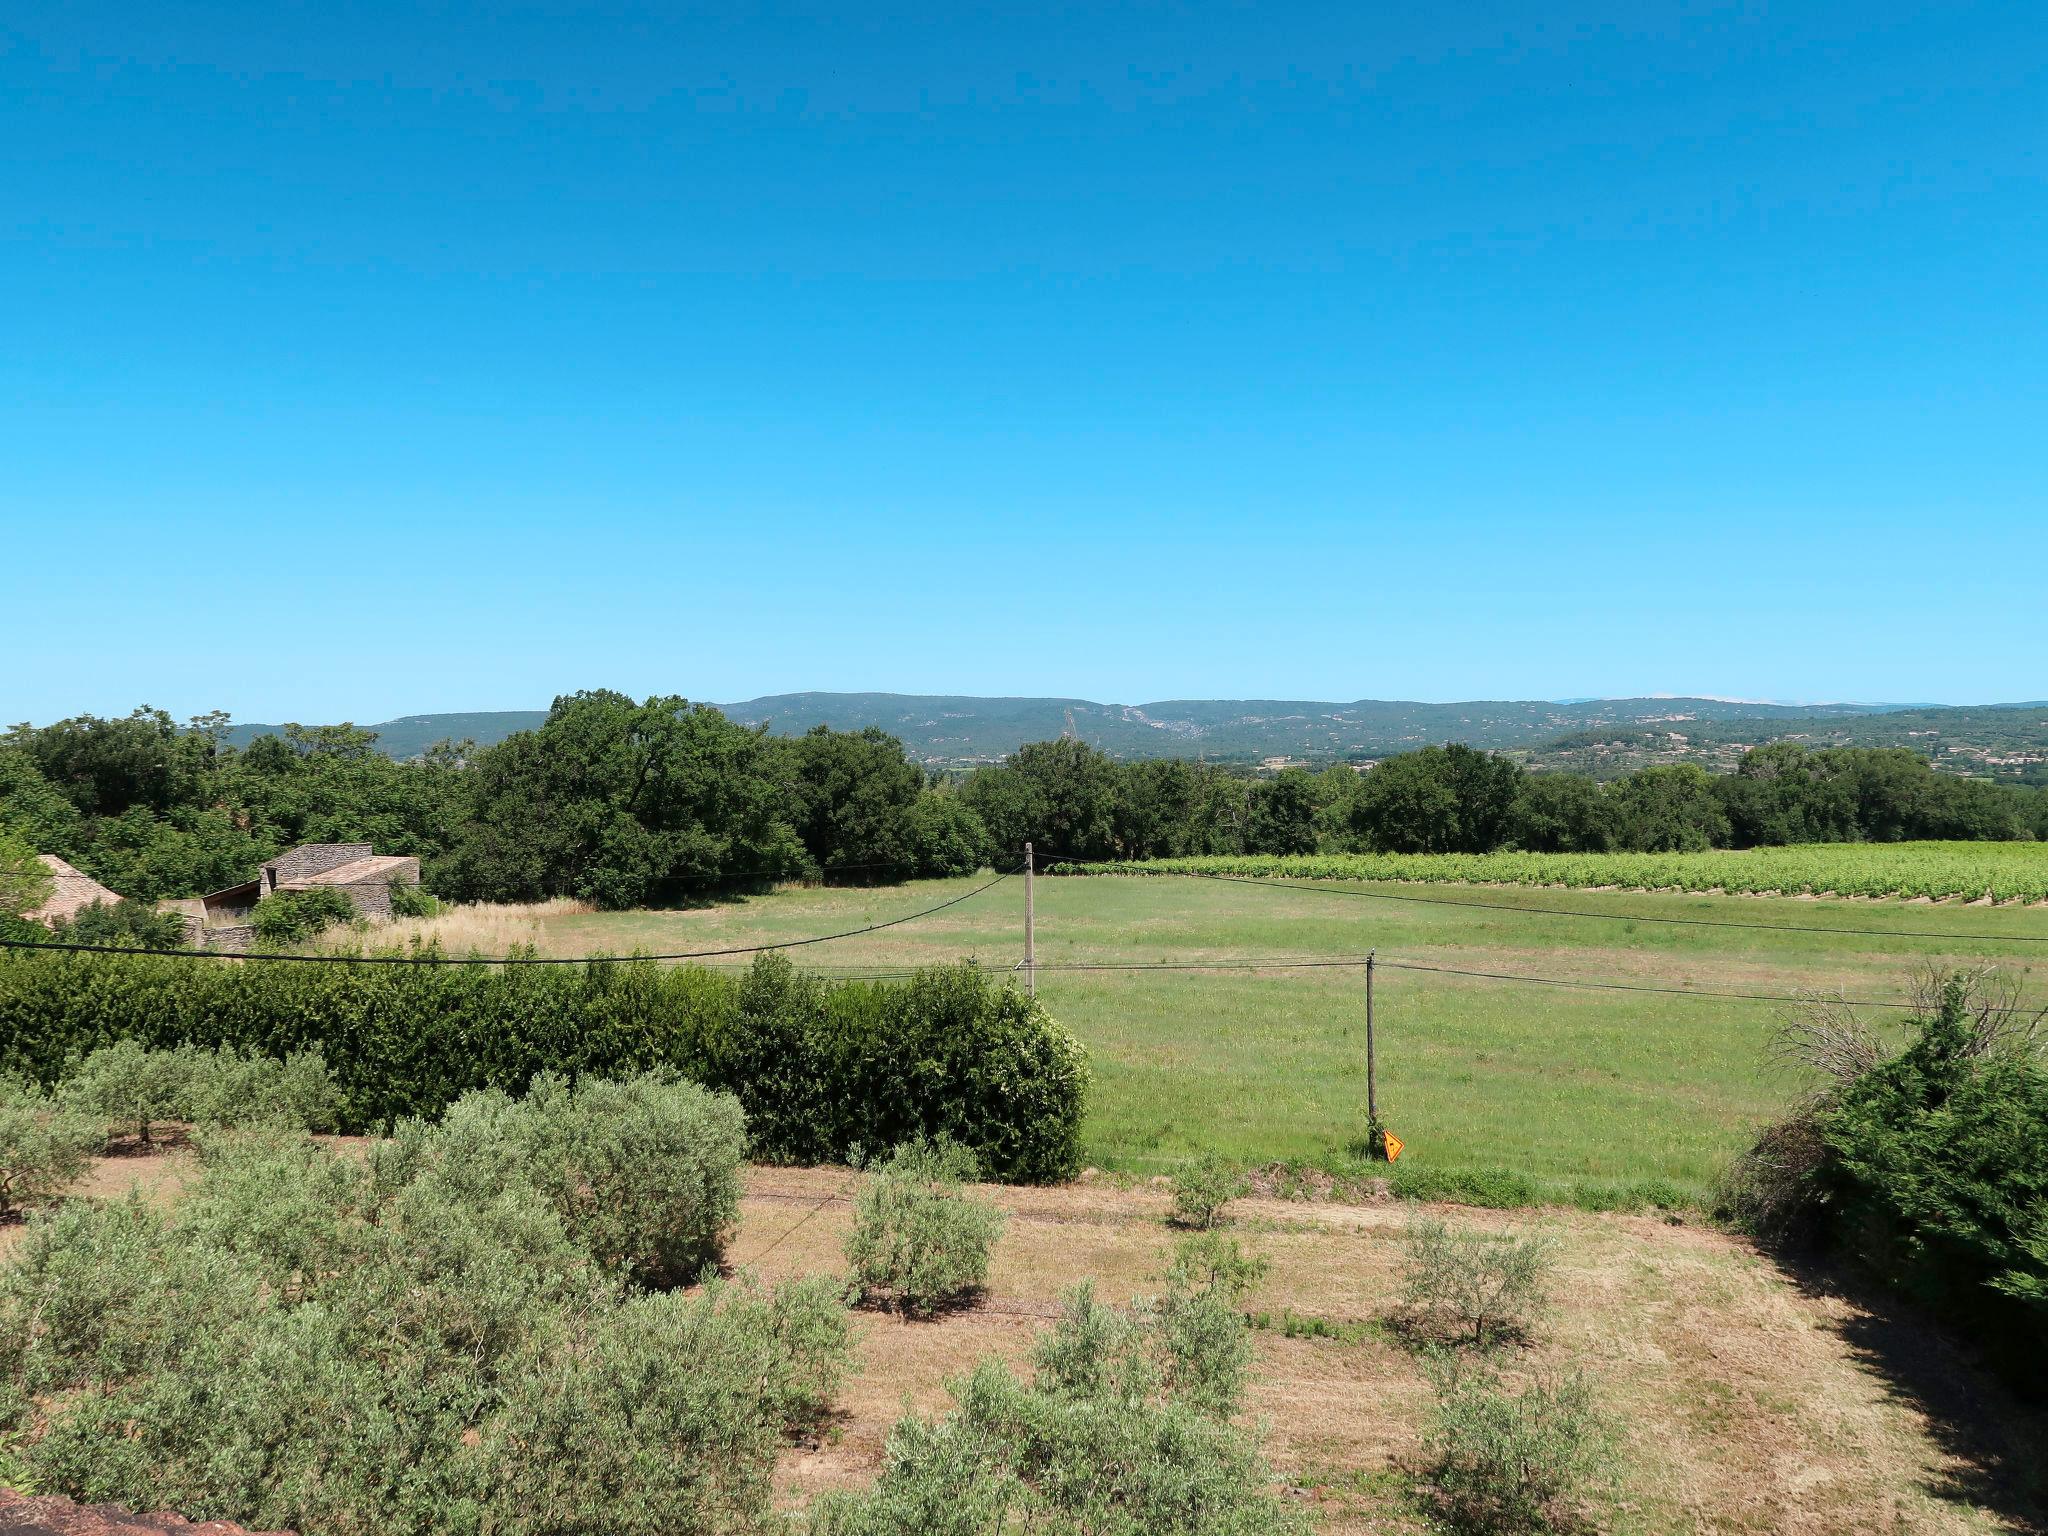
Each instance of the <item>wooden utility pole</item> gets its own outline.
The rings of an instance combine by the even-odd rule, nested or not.
[[[1366,963],[1366,1062],[1368,1105],[1368,1134],[1373,1144],[1372,1150],[1379,1152],[1380,1132],[1376,1101],[1375,1027],[1374,1014],[1374,983],[1376,951],[1369,951]]]
[[[1028,840],[1024,846],[1025,912],[1025,965],[1028,996],[1036,997],[1035,948],[1034,863],[1033,844]]]

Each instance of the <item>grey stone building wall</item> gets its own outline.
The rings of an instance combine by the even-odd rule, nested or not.
[[[274,890],[280,883],[302,880],[357,860],[371,857],[375,851],[370,843],[303,844],[264,864],[264,891]]]
[[[377,921],[387,921],[393,916],[390,884],[380,881],[373,883],[340,885],[335,887],[346,894],[360,916]]]
[[[361,881],[338,884],[334,887],[346,893],[361,916],[379,921],[389,921],[393,915],[392,888],[397,885],[416,887],[420,884],[420,868],[417,858],[409,858]]]

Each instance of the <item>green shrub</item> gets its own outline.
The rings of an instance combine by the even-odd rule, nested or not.
[[[774,1344],[761,1379],[770,1419],[787,1430],[813,1427],[835,1399],[853,1362],[853,1333],[844,1282],[825,1275],[786,1280],[767,1292],[752,1276],[742,1274],[735,1282],[714,1278],[706,1283],[706,1296]]]
[[[39,1485],[16,1453],[16,1437],[0,1433],[0,1489],[15,1492],[27,1497],[34,1497],[40,1490]]]
[[[216,1127],[272,1123],[316,1131],[334,1130],[339,1114],[339,1091],[318,1050],[295,1053],[284,1061],[224,1046],[212,1052],[187,1045],[153,1051],[128,1038],[98,1049],[72,1065],[60,1087],[60,1095],[82,1111],[100,1114],[115,1133],[132,1133],[147,1145],[163,1121],[181,1121]]]
[[[1443,1169],[1405,1159],[1393,1165],[1379,1165],[1385,1172],[1390,1192],[1401,1199],[1453,1203],[1493,1209],[1516,1209],[1538,1204],[1540,1195],[1534,1183],[1522,1174],[1502,1169]]]
[[[763,1527],[781,1426],[761,1383],[778,1375],[777,1344],[756,1309],[729,1307],[716,1292],[706,1296],[644,1295],[600,1311],[565,1344],[541,1351],[516,1375],[480,1449],[490,1486],[484,1502],[492,1517],[489,1529],[504,1536],[720,1536]]]
[[[591,1079],[573,1087],[555,1074],[536,1075],[523,1102],[492,1090],[463,1097],[447,1112],[444,1138],[460,1141],[466,1158],[495,1167],[510,1165],[550,1202],[572,1237],[605,1268],[663,1286],[690,1279],[717,1258],[738,1212],[741,1167],[746,1147],[744,1116],[737,1100],[658,1071],[623,1082]]]
[[[186,927],[184,918],[175,911],[160,912],[146,902],[122,900],[113,903],[93,902],[68,919],[58,919],[50,924],[47,937],[53,942],[171,950],[186,948]]]
[[[1247,1194],[1251,1185],[1242,1171],[1211,1150],[1183,1164],[1171,1176],[1172,1220],[1174,1224],[1195,1229],[1207,1229],[1215,1225],[1229,1201]]]
[[[2048,1066],[2042,1055],[2043,1016],[2021,1006],[2014,985],[1982,972],[1924,973],[1916,981],[1918,1008],[1907,1045],[1891,1052],[1842,1005],[1814,1004],[1787,1022],[1777,1054],[1819,1070],[1822,1084],[1781,1124],[1768,1128],[1725,1179],[1720,1203],[1728,1215],[1767,1237],[1819,1237],[1909,1297],[1995,1345],[1997,1364],[2024,1388],[2039,1392],[2048,1372],[2048,1153]]]
[[[39,1485],[80,1499],[192,1510],[262,1528],[292,1527],[314,1536],[459,1532],[721,1533],[769,1524],[770,1478],[784,1428],[815,1418],[843,1378],[850,1357],[846,1321],[830,1282],[797,1282],[769,1295],[751,1281],[711,1283],[700,1294],[650,1294],[606,1276],[534,1177],[519,1134],[479,1123],[473,1107],[444,1125],[410,1121],[360,1159],[270,1125],[207,1136],[199,1177],[173,1212],[141,1202],[69,1203],[35,1227],[0,1276],[0,1431],[20,1435],[10,1454]],[[586,1148],[638,1119],[589,1085],[547,1111],[598,1122],[592,1134],[554,1134],[547,1144]],[[676,1149],[659,1114],[650,1149]],[[657,1099],[677,1084],[636,1085]]]
[[[1529,1382],[1518,1391],[1510,1390],[1490,1364],[1456,1357],[1432,1362],[1431,1372],[1438,1395],[1424,1443],[1437,1510],[1455,1531],[1490,1533],[1519,1533],[1573,1530],[1587,1524],[1588,1506],[1613,1485],[1616,1454],[1612,1429],[1595,1404],[1589,1383],[1581,1373]]]
[[[271,1123],[321,1133],[335,1130],[340,1112],[340,1092],[319,1050],[296,1052],[283,1061],[225,1046],[196,1060],[189,1081],[182,1117],[198,1125],[221,1127]]]
[[[1192,1233],[1177,1245],[1162,1294],[1151,1302],[1168,1392],[1201,1411],[1226,1418],[1238,1411],[1254,1357],[1249,1320],[1241,1309],[1244,1298],[1263,1280],[1268,1265],[1262,1257],[1243,1253],[1235,1239],[1212,1231]]]
[[[858,1147],[887,1147],[919,1135],[945,1135],[973,1150],[986,1177],[1015,1182],[1057,1181],[1076,1173],[1087,1077],[1085,1053],[1034,1001],[967,965],[928,971],[906,982],[827,983],[769,955],[740,977],[699,967],[648,964],[522,966],[298,964],[0,950],[0,1068],[52,1084],[69,1057],[124,1038],[149,1046],[224,1045],[279,1058],[320,1049],[341,1090],[340,1130],[358,1131],[441,1111],[471,1089],[521,1090],[539,1072],[615,1078],[666,1065],[709,1088],[734,1093],[745,1107],[754,1156],[807,1164],[847,1160]]]
[[[942,1304],[979,1288],[986,1281],[992,1250],[1006,1223],[1001,1210],[966,1193],[962,1185],[979,1172],[972,1151],[947,1140],[918,1140],[901,1144],[887,1159],[872,1164],[855,1200],[853,1225],[843,1245],[856,1288],[867,1300],[889,1299],[908,1312],[928,1316]]]
[[[130,1038],[94,1050],[67,1072],[62,1090],[65,1097],[80,1109],[101,1115],[115,1134],[131,1132],[144,1144],[151,1143],[161,1122],[186,1118],[198,1077],[207,1070],[208,1053],[189,1046],[152,1051]]]
[[[1213,1231],[1191,1233],[1178,1242],[1166,1277],[1170,1285],[1196,1292],[1220,1294],[1233,1303],[1239,1303],[1264,1280],[1269,1266],[1265,1257],[1245,1253],[1235,1239]]]
[[[907,1416],[889,1436],[884,1470],[870,1491],[821,1500],[810,1523],[811,1536],[994,1536],[1007,1530],[1092,1531],[1127,1536],[1296,1536],[1308,1529],[1307,1519],[1280,1498],[1254,1440],[1225,1419],[1185,1399],[1160,1355],[1160,1331],[1145,1309],[1126,1313],[1098,1305],[1084,1286],[1068,1294],[1063,1319],[1035,1343],[1037,1370],[1029,1386],[996,1361],[986,1361],[952,1388],[956,1410],[935,1422]]]
[[[7,1219],[22,1209],[52,1199],[82,1175],[105,1138],[104,1124],[18,1079],[0,1076],[0,1219]]]
[[[1548,1289],[1555,1265],[1555,1241],[1547,1236],[1511,1233],[1496,1235],[1465,1227],[1454,1227],[1435,1217],[1411,1211],[1404,1239],[1403,1304],[1415,1324],[1426,1333],[1480,1345],[1525,1335],[1548,1307]]]
[[[1238,1303],[1264,1273],[1264,1261],[1242,1255],[1234,1241],[1215,1234],[1199,1234],[1179,1247],[1160,1296],[1138,1299],[1128,1311],[1098,1304],[1091,1284],[1076,1286],[1064,1295],[1062,1323],[1039,1338],[1034,1352],[1040,1390],[1093,1399],[1137,1400],[1160,1394],[1199,1413],[1226,1420],[1238,1411],[1254,1357],[1250,1323]]]
[[[430,918],[438,915],[441,909],[440,900],[420,886],[399,884],[390,889],[391,912],[396,918]]]
[[[253,908],[250,921],[259,939],[269,945],[288,946],[305,942],[332,927],[350,924],[358,920],[359,912],[346,893],[334,886],[317,886],[301,891],[277,891],[260,899]]]
[[[1154,1304],[1166,1391],[1196,1410],[1223,1419],[1238,1412],[1249,1378],[1255,1351],[1247,1318],[1224,1291],[1195,1289],[1171,1283]]]

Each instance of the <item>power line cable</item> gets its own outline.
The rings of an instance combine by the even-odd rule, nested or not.
[[[1174,877],[1244,884],[1320,895],[1399,902],[1417,905],[1467,908],[1614,921],[1780,932],[1843,935],[1880,939],[1893,937],[1932,938],[1966,942],[2048,942],[2048,934],[1969,935],[1945,930],[1897,929],[1867,929],[1814,925],[1752,923],[1735,920],[1600,912],[1501,902],[1429,897],[1382,891],[1316,885],[1200,871],[1158,868],[1129,871],[1132,878]],[[1116,871],[1124,867],[1119,861],[1085,860],[1056,854],[1051,856],[1058,864],[1071,864],[1087,869]]]

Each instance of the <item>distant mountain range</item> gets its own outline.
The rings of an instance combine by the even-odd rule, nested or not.
[[[798,693],[720,705],[731,718],[787,736],[823,724],[842,731],[878,726],[902,740],[913,756],[934,766],[966,766],[998,760],[1024,743],[1072,733],[1117,757],[1199,756],[1229,762],[1361,760],[1450,741],[1517,754],[1536,767],[1569,766],[1600,772],[1689,757],[1720,767],[1746,746],[1788,737],[1820,745],[1900,745],[1917,747],[1956,771],[2048,779],[2048,703],[1945,707],[1903,704],[1768,704],[1705,697],[1432,703],[1394,701],[1176,700],[1130,705],[1061,698],[998,698],[870,693]],[[544,710],[414,715],[374,724],[382,751],[401,759],[418,755],[438,741],[468,739],[483,747],[543,722]],[[251,724],[232,727],[228,739],[241,746],[277,727]]]

